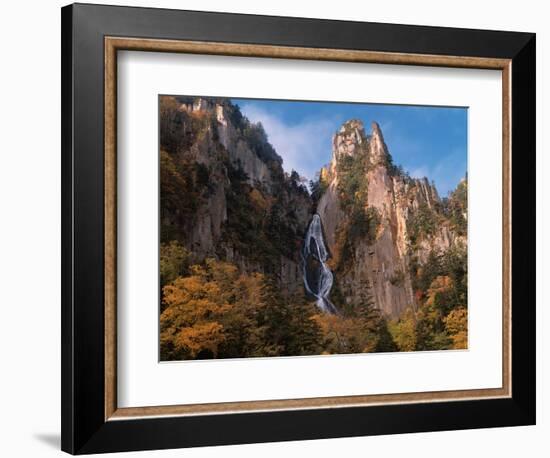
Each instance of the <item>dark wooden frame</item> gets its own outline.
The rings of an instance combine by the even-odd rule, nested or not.
[[[535,424],[535,34],[213,13],[77,4],[62,8],[62,438],[62,448],[70,454],[242,443]],[[504,277],[505,327],[503,341],[510,350],[505,356],[511,377],[502,395],[477,399],[432,396],[431,402],[412,396],[400,403],[336,403],[326,400],[303,409],[301,405],[258,410],[242,408],[223,413],[197,409],[192,417],[179,412],[140,411],[118,416],[113,386],[116,357],[113,328],[116,316],[112,298],[116,289],[112,256],[116,232],[114,186],[116,170],[110,150],[115,150],[116,128],[112,93],[113,51],[130,49],[280,57],[503,69],[504,131],[503,146],[504,156]]]

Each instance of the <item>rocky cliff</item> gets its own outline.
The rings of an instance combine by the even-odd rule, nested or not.
[[[226,99],[161,96],[160,101],[161,191],[161,244],[177,241],[189,252],[193,262],[200,263],[211,257],[231,262],[247,273],[260,272],[272,279],[285,294],[305,294],[304,285],[303,243],[313,214],[319,215],[328,253],[326,264],[333,275],[333,285],[327,300],[346,316],[368,298],[386,317],[397,318],[407,309],[416,310],[419,302],[419,279],[430,257],[466,245],[466,181],[462,182],[450,198],[442,199],[427,178],[412,178],[393,162],[379,125],[374,122],[369,135],[360,120],[348,120],[332,138],[332,162],[321,170],[315,192],[309,192],[296,172],[284,173],[281,158],[269,143],[263,127],[248,120]],[[421,289],[426,293],[435,274],[426,279]]]
[[[311,216],[311,200],[308,192],[296,174],[285,174],[280,157],[271,146],[261,125],[252,123],[242,116],[239,110],[225,99],[162,96],[160,100],[161,176],[161,243],[176,239],[191,253],[194,262],[201,262],[209,257],[220,258],[234,263],[245,272],[262,272],[274,277],[282,289],[291,293],[303,290],[302,276],[300,268],[299,248]]]
[[[335,285],[333,295],[340,295],[344,304],[353,304],[361,293],[361,284],[368,288],[377,307],[390,317],[397,317],[407,308],[416,308],[416,302],[413,281],[415,273],[411,271],[411,262],[421,266],[432,252],[443,253],[455,244],[465,244],[465,237],[457,232],[445,212],[445,204],[440,198],[435,188],[426,178],[420,179],[411,178],[400,168],[394,165],[378,124],[373,122],[371,134],[367,136],[361,121],[352,120],[345,123],[333,137],[333,150],[331,163],[319,173],[324,190],[316,209],[322,221],[328,247],[332,254],[332,267],[335,273]],[[359,224],[370,228],[365,232],[357,228]]]

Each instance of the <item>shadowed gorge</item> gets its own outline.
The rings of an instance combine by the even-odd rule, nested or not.
[[[392,351],[437,350],[467,347],[467,179],[462,180],[448,197],[441,198],[428,178],[414,178],[394,163],[379,125],[373,122],[368,135],[360,119],[347,120],[333,136],[331,163],[319,167],[318,175],[308,186],[296,171],[284,171],[282,158],[270,143],[263,126],[246,118],[229,99],[165,96],[159,98],[160,134],[160,223],[161,231],[160,264],[161,291],[160,338],[162,360],[287,356]]]

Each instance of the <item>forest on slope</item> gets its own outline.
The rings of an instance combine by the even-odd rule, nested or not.
[[[230,100],[162,95],[159,100],[160,132],[160,238],[160,346],[161,360],[289,356],[394,351],[458,349],[467,347],[467,264],[466,260],[467,180],[463,180],[449,197],[441,199],[427,180],[411,179],[403,169],[394,165],[377,126],[368,136],[358,120],[346,122],[333,138],[333,159],[308,186],[295,171],[286,173],[261,124],[250,122]],[[326,313],[318,307],[318,299],[304,288],[304,278],[309,274],[314,286],[320,266],[315,259],[303,262],[304,240],[314,213],[320,215],[329,254],[327,263],[334,279],[329,298],[338,313]]]

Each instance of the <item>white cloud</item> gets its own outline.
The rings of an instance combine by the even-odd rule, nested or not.
[[[294,169],[302,176],[308,179],[312,179],[322,166],[328,163],[331,157],[331,142],[332,136],[342,123],[342,117],[335,113],[333,117],[312,117],[304,119],[295,124],[289,124],[287,120],[252,102],[240,105],[242,113],[252,122],[261,122],[264,127],[270,142],[278,153],[283,159],[283,169],[289,173]],[[434,181],[440,194],[444,196],[456,187],[460,179],[464,177],[466,167],[464,162],[463,153],[459,151],[451,151],[435,163],[418,163],[414,159],[421,160],[426,146],[417,140],[400,135],[392,121],[386,121],[381,127],[390,151],[398,164],[402,164],[413,178],[427,178]]]
[[[312,179],[322,166],[330,160],[331,154],[330,140],[334,131],[334,123],[327,119],[305,119],[296,124],[289,125],[279,117],[251,103],[241,105],[241,112],[252,122],[261,122],[268,136],[268,140],[283,159],[283,168],[287,173],[294,169],[302,176],[308,179]]]
[[[422,167],[413,168],[409,173],[412,178],[415,178],[419,179],[430,176],[430,170],[425,166],[420,166]]]
[[[441,197],[447,196],[447,194],[455,189],[461,179],[464,178],[466,171],[466,165],[463,161],[461,151],[454,151],[431,167],[426,166],[412,167],[409,170],[410,176],[414,178],[422,178],[426,177],[431,181],[433,180]]]

